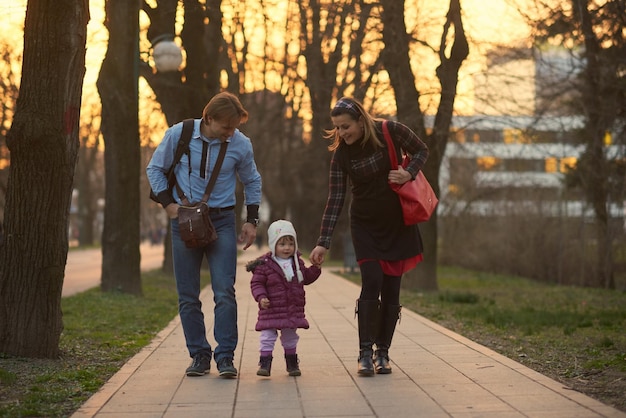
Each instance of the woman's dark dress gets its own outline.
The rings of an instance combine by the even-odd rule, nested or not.
[[[350,218],[351,232],[357,260],[370,259],[393,261],[409,259],[424,252],[418,225],[405,226],[398,197],[390,188],[388,182],[388,174],[391,168],[387,148],[362,147],[359,143],[350,145],[343,143],[336,150],[334,157],[341,170],[347,174],[351,183],[352,200],[350,207]],[[381,138],[380,123],[376,123],[378,133]]]

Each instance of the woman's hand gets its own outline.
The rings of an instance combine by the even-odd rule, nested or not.
[[[403,184],[408,181],[412,180],[412,175],[401,166],[398,166],[398,170],[390,170],[388,177],[388,182],[398,184]]]
[[[324,261],[327,250],[325,247],[317,245],[312,251],[310,255],[310,260],[312,264],[319,267]]]

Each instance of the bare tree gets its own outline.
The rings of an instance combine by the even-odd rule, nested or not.
[[[575,89],[581,93],[572,110],[584,116],[585,125],[579,138],[586,148],[570,177],[570,185],[580,186],[593,207],[595,218],[596,273],[587,276],[585,285],[609,288],[615,288],[614,270],[615,266],[614,246],[617,228],[613,227],[609,206],[615,202],[623,202],[625,194],[623,163],[623,154],[610,156],[606,149],[607,133],[613,143],[625,145],[626,139],[626,93],[624,69],[626,46],[623,30],[626,23],[626,6],[622,0],[611,0],[599,3],[587,0],[572,0],[550,7],[538,2],[540,19],[529,18],[535,29],[535,39],[538,44],[558,40],[561,44],[574,46],[573,54],[579,56],[583,69],[575,84]]]
[[[141,295],[139,219],[139,179],[140,149],[138,119],[138,102],[137,75],[133,70],[137,64],[139,33],[139,3],[122,0],[107,0],[105,4],[106,14],[106,25],[109,32],[108,46],[98,79],[97,84],[102,103],[102,120],[101,127],[105,145],[105,172],[106,178],[104,224],[102,238],[102,279],[101,286],[104,291],[117,291]]]
[[[75,176],[75,189],[78,193],[77,204],[78,246],[92,246],[100,238],[98,232],[98,208],[99,197],[104,195],[104,179],[102,175],[104,168],[102,153],[99,148],[101,135],[100,128],[100,111],[93,106],[87,107],[87,114],[83,105],[80,135],[81,148],[80,146]]]
[[[140,62],[140,74],[148,83],[154,92],[169,125],[179,122],[188,117],[200,117],[203,109],[210,97],[220,91],[220,71],[223,67],[225,50],[225,44],[222,32],[221,0],[207,0],[204,5],[196,0],[184,0],[183,5],[183,15],[184,19],[180,36],[186,57],[184,67],[181,71],[171,72],[157,72],[145,61]],[[178,0],[157,0],[155,8],[143,1],[142,8],[150,20],[147,36],[149,41],[154,42],[160,35],[176,35],[176,16]]]
[[[222,23],[221,0],[208,0],[203,4],[196,0],[184,0],[183,5],[183,22],[180,37],[186,57],[184,67],[181,71],[169,72],[156,72],[146,60],[141,60],[139,64],[139,73],[147,82],[153,91],[169,126],[191,117],[200,117],[203,109],[209,98],[221,90],[220,73],[227,61],[225,49],[226,44],[222,34]],[[178,0],[159,0],[153,3],[143,2],[141,7],[150,22],[147,34],[148,40],[152,42],[164,35],[175,35]],[[173,272],[173,268],[168,227],[168,233],[164,242],[164,271]]]
[[[102,288],[106,290],[119,290],[131,293],[141,293],[139,262],[140,227],[139,218],[140,197],[139,174],[141,168],[140,143],[138,135],[137,102],[137,77],[141,75],[148,83],[154,92],[169,125],[190,117],[199,117],[208,98],[219,90],[219,71],[211,57],[220,58],[222,42],[212,36],[221,32],[220,1],[209,1],[204,8],[197,0],[184,1],[184,22],[181,37],[187,58],[184,70],[171,72],[156,72],[147,60],[139,60],[138,52],[139,32],[139,5],[151,21],[146,35],[151,43],[163,35],[175,35],[178,0],[160,0],[153,6],[147,2],[131,3],[107,0],[107,18],[109,33],[109,45],[98,83],[103,105],[102,131],[105,139],[106,175],[106,194],[105,221],[102,239],[103,249],[103,265]],[[163,269],[172,272],[170,244],[166,238]]]
[[[80,0],[29,0],[26,13],[24,36],[24,54],[20,92],[12,125],[7,137],[7,144],[11,152],[11,160],[5,216],[5,243],[0,249],[0,352],[27,357],[57,357],[59,353],[59,340],[62,328],[61,294],[68,247],[69,206],[78,147],[78,125],[85,64],[85,46],[89,14],[87,2]]]
[[[141,65],[141,74],[151,85],[170,125],[186,117],[197,116],[210,96],[223,88],[244,95],[243,99],[251,112],[251,119],[242,128],[252,139],[259,156],[259,171],[267,175],[264,190],[265,197],[272,207],[272,216],[291,216],[303,241],[313,245],[319,233],[319,223],[310,221],[321,219],[328,179],[326,175],[330,158],[322,131],[330,125],[329,110],[332,99],[337,93],[336,75],[341,72],[339,65],[344,60],[357,76],[358,82],[344,80],[340,90],[358,84],[358,92],[365,91],[368,80],[360,81],[362,42],[368,27],[361,23],[367,20],[372,6],[355,0],[337,2],[323,1],[291,2],[285,27],[285,49],[282,58],[268,46],[258,61],[262,63],[259,67],[252,64],[257,52],[251,52],[246,34],[254,24],[270,33],[279,29],[270,22],[269,6],[240,2],[225,2],[230,18],[224,20],[220,7],[221,1],[210,1],[203,5],[193,0],[185,0],[184,4],[184,21],[180,35],[186,54],[185,66],[180,73],[161,74],[152,70],[146,62]],[[164,33],[174,33],[176,0],[159,0],[154,7],[144,4],[143,8],[151,22],[147,38],[152,39]],[[262,84],[255,83],[258,92],[250,92],[245,80],[269,77],[269,72],[281,76],[281,101]],[[252,22],[243,20],[244,12],[249,7],[259,7],[258,19]],[[341,49],[347,39],[351,42],[349,56],[357,58],[351,62]],[[309,130],[305,129],[301,117],[306,108]],[[275,150],[280,157],[277,165],[270,157]],[[306,75],[302,71],[301,55],[306,59]],[[342,39],[339,43],[329,48],[335,39]],[[280,179],[280,183],[271,182],[272,177]],[[336,253],[340,254],[341,246],[336,246]],[[220,74],[226,75],[220,82]]]
[[[319,233],[319,223],[311,220],[320,219],[325,203],[328,180],[326,173],[331,156],[323,139],[325,129],[330,127],[329,110],[333,99],[348,93],[362,100],[377,81],[382,65],[382,26],[378,5],[358,0],[329,1],[325,0],[289,2],[285,27],[285,54],[275,59],[269,47],[264,51],[262,68],[252,67],[250,63],[257,56],[250,49],[246,33],[251,29],[242,18],[241,7],[257,7],[249,3],[226,2],[231,19],[224,19],[219,10],[219,2],[209,2],[202,6],[194,1],[185,1],[183,30],[181,36],[187,57],[183,72],[166,75],[155,73],[146,65],[142,65],[142,74],[153,88],[166,114],[171,115],[183,108],[187,109],[186,117],[194,113],[189,107],[189,92],[203,93],[205,98],[220,85],[217,75],[226,74],[227,88],[240,94],[246,91],[247,100],[261,118],[255,121],[254,115],[243,129],[249,131],[254,143],[264,144],[257,149],[261,158],[264,150],[276,150],[270,144],[288,151],[288,161],[298,161],[297,173],[279,184],[264,181],[266,198],[277,212],[271,216],[290,216],[296,225],[303,242],[313,245]],[[173,11],[175,0],[160,0],[155,7],[143,6],[151,21],[148,38],[167,32],[173,33],[175,18]],[[275,68],[281,68],[283,105],[263,86],[259,93],[247,94],[245,82],[253,77],[259,78],[258,72],[265,74]],[[267,181],[275,175],[287,174],[291,168],[271,163],[265,166],[264,159],[259,158],[259,169],[263,174],[267,170]],[[280,124],[274,116],[274,123],[269,130],[262,127],[270,121],[262,117],[271,113],[275,116],[284,113]],[[269,16],[261,6],[260,18],[269,32]],[[285,196],[269,188],[288,188],[289,202],[281,201]],[[333,256],[342,256],[342,245],[334,245]],[[345,210],[337,230],[339,236],[345,226]],[[265,141],[264,134],[274,133],[274,140]],[[399,12],[403,29],[404,9]],[[181,119],[168,117],[168,122],[173,123]],[[408,49],[410,39],[406,35],[404,41]],[[402,115],[413,115],[406,109]],[[390,59],[388,67],[396,64]]]
[[[310,130],[304,140],[307,145],[298,159],[300,166],[300,174],[295,190],[292,217],[302,241],[313,247],[319,235],[319,224],[326,201],[328,186],[328,173],[331,155],[327,149],[329,142],[323,140],[325,130],[331,127],[330,111],[333,100],[352,90],[358,99],[368,89],[371,79],[364,75],[364,66],[362,60],[363,45],[362,41],[370,28],[367,23],[371,16],[372,6],[360,0],[329,1],[323,0],[297,1],[298,16],[293,16],[293,22],[300,25],[292,30],[299,35],[299,54],[306,59],[306,74],[303,78],[310,98]],[[335,243],[332,252],[333,257],[340,257],[344,254],[339,238],[347,229],[348,210],[344,210],[335,232]],[[376,73],[371,68],[367,68],[369,74]]]
[[[416,80],[409,61],[410,38],[407,33],[404,21],[404,1],[390,0],[382,0],[385,49],[383,55],[385,67],[389,74],[396,98],[398,119],[413,129],[428,145],[431,152],[423,172],[439,196],[439,172],[449,135],[458,80],[459,69],[469,53],[469,47],[462,24],[460,0],[451,0],[438,51],[441,65],[436,70],[441,86],[441,96],[432,132],[427,134],[425,126],[424,115],[419,106],[420,93],[416,87]],[[420,225],[424,241],[425,261],[416,269],[406,275],[402,286],[415,289],[437,290],[437,214],[435,213],[428,222]]]
[[[263,183],[268,187],[263,187],[263,194],[270,208],[270,213],[265,215],[272,221],[287,217],[289,208],[292,201],[294,186],[297,182],[299,165],[293,163],[296,154],[304,145],[300,140],[302,131],[295,135],[288,132],[292,125],[285,119],[286,105],[283,95],[264,90],[244,95],[243,102],[250,114],[249,118],[242,130],[252,135],[256,162],[263,179]],[[259,229],[257,233],[263,231]]]

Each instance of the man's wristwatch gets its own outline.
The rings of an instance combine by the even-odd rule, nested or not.
[[[249,223],[257,227],[259,223],[259,219],[257,218],[248,218],[246,221],[246,223]]]

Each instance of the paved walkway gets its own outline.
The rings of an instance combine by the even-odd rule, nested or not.
[[[249,292],[250,273],[245,272],[244,263],[259,254],[249,250],[240,257],[237,287],[240,339],[234,362],[240,373],[237,379],[218,378],[214,362],[210,374],[200,377],[184,377],[184,370],[190,364],[179,319],[175,319],[144,349],[134,357],[76,412],[72,417],[229,417],[233,418],[254,417],[490,417],[498,418],[517,417],[626,417],[623,413],[588,397],[444,328],[406,309],[398,326],[391,351],[393,374],[359,378],[356,374],[357,336],[354,303],[360,288],[325,269],[317,282],[307,287],[307,316],[312,328],[300,332],[299,354],[302,377],[290,377],[286,374],[281,346],[277,343],[271,378],[256,377],[258,357],[258,334],[254,329],[257,307]],[[212,294],[209,287],[202,293],[209,333],[212,337]]]
[[[90,249],[78,249],[74,251],[69,251],[67,261],[62,291],[62,297],[71,296],[95,287],[99,287],[101,283],[102,259],[102,250],[98,248]],[[164,249],[162,244],[155,245],[145,242],[140,245],[141,259],[141,270],[144,271],[156,269],[162,267]]]

